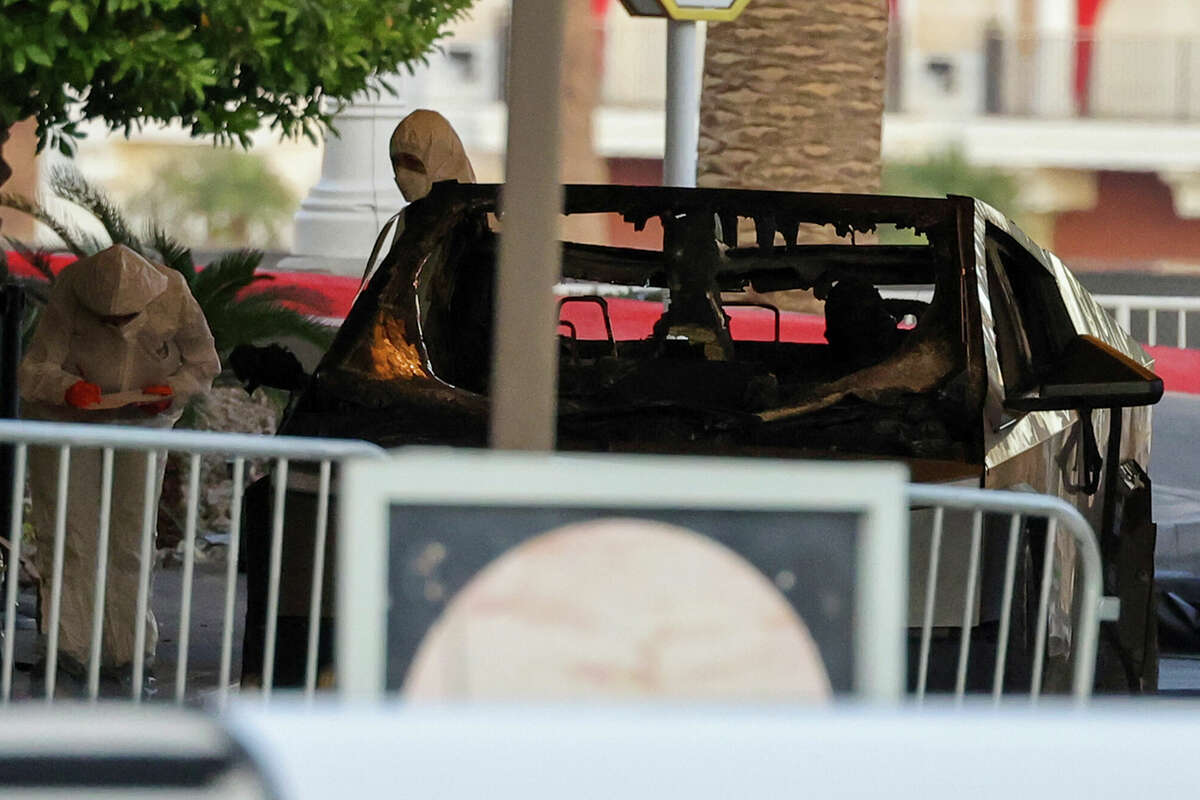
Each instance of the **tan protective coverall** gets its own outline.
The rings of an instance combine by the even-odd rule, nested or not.
[[[151,263],[120,244],[67,266],[59,275],[19,371],[19,380],[25,418],[57,421],[105,423],[171,429],[192,395],[207,392],[221,365],[203,314],[180,273]],[[75,449],[71,451],[58,652],[67,666],[86,666],[90,649],[101,483],[101,452]],[[107,585],[102,638],[102,665],[111,668],[130,664],[133,656],[146,462],[145,453],[115,453]],[[43,630],[47,630],[52,573],[58,452],[53,448],[30,448],[29,459],[33,520],[38,536],[37,565],[43,579]],[[66,390],[81,379],[99,385],[104,395],[166,384],[173,390],[173,404],[154,416],[135,406],[103,411],[72,408],[64,402]],[[156,626],[152,613],[148,617],[146,655],[152,659],[156,648]],[[118,326],[100,318],[137,313],[135,318]],[[160,453],[155,493],[155,513],[165,462]]]
[[[432,110],[418,109],[406,116],[395,128],[390,141],[389,153],[393,166],[397,185],[408,202],[414,202],[429,193],[433,183],[446,180],[456,180],[461,183],[475,183],[476,177],[461,140],[446,118]],[[414,169],[413,159],[420,164],[421,169]]]

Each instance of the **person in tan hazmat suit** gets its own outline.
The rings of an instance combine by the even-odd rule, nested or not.
[[[207,392],[221,367],[212,336],[200,308],[180,273],[150,262],[125,246],[117,245],[67,266],[59,275],[20,368],[19,383],[25,418],[55,421],[102,423],[172,429],[191,397]],[[58,636],[59,663],[65,671],[79,676],[89,663],[101,493],[101,451],[73,449],[70,454],[69,484],[61,591],[61,621]],[[114,461],[107,574],[102,633],[101,666],[105,674],[118,678],[133,662],[146,468],[145,453],[116,451]],[[38,534],[37,565],[43,580],[43,631],[47,631],[53,566],[58,449],[30,448],[29,459],[33,522]],[[150,664],[156,649],[157,625],[148,611],[145,653]],[[134,403],[115,408],[97,409],[107,396],[134,392]],[[154,493],[156,510],[165,460],[159,455]]]
[[[405,116],[395,127],[389,143],[389,153],[397,186],[408,203],[416,202],[428,194],[436,182],[450,180],[473,184],[476,177],[462,141],[444,115],[431,110],[418,109]],[[248,596],[242,682],[243,687],[260,685],[265,632],[264,622],[268,557],[266,536],[260,540],[250,537],[246,543]],[[289,581],[287,574],[291,550],[284,555],[285,574],[282,585],[276,644],[276,686],[289,683],[287,666],[303,665],[306,652],[310,585],[307,581]],[[386,222],[378,236],[364,270],[360,287],[365,286],[373,272],[377,258],[391,235],[393,244],[405,230],[405,214],[402,210]],[[310,565],[312,556],[310,549],[294,556]],[[331,674],[322,663],[321,684],[331,681]]]
[[[474,183],[476,179],[472,166],[459,137],[445,117],[434,111],[419,108],[406,116],[395,128],[390,141],[389,153],[398,188],[409,204],[429,194],[433,183],[446,180],[456,180],[461,183]]]
[[[396,184],[406,201],[410,204],[426,196],[437,181],[455,180],[461,183],[475,183],[476,177],[462,141],[448,120],[438,112],[426,109],[418,109],[409,114],[396,125],[389,143],[389,156],[393,167]],[[376,261],[389,235],[393,244],[399,239],[405,229],[405,213],[403,209],[385,223],[372,249],[360,285],[360,290],[373,273]]]

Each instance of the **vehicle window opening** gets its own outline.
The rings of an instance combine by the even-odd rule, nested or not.
[[[1032,387],[1035,378],[1032,367],[1033,361],[1029,342],[1016,310],[1016,304],[1011,286],[1003,269],[999,267],[999,256],[994,242],[990,241],[986,244],[988,284],[992,310],[998,360],[1006,390],[1012,393],[1019,393]]]
[[[1074,336],[1074,329],[1063,301],[1054,275],[1006,233],[989,224],[986,245],[988,253],[989,288],[995,287],[1001,300],[1000,306],[1007,308],[1006,314],[996,313],[998,347],[1006,389],[1015,392],[1028,391],[1038,381],[1044,378],[1060,359],[1064,349]],[[1008,354],[1004,352],[1001,342],[1006,342]]]

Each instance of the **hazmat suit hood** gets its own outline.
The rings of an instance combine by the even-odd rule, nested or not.
[[[76,298],[81,305],[99,316],[123,316],[141,312],[167,290],[168,279],[148,261],[126,246],[118,244],[82,260],[76,270],[76,279],[73,286]]]
[[[391,137],[389,152],[395,173],[395,181],[407,201],[414,202],[429,193],[433,183],[446,180],[456,180],[462,183],[472,183],[476,180],[474,172],[461,140],[446,118],[435,111],[420,109],[409,114],[398,124]]]

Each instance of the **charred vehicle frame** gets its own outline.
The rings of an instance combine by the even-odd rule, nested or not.
[[[650,335],[632,340],[581,338],[568,326],[560,336],[558,441],[560,449],[789,457],[890,458],[907,461],[915,481],[958,482],[989,488],[1026,488],[1064,497],[1078,507],[1100,533],[1107,593],[1122,597],[1122,619],[1107,631],[1098,678],[1105,688],[1153,689],[1156,674],[1152,574],[1153,535],[1148,476],[1149,410],[1163,392],[1149,356],[1087,294],[1061,262],[988,205],[968,197],[925,198],[653,187],[567,186],[565,214],[615,214],[639,230],[655,219],[664,231],[661,251],[564,242],[563,279],[662,290],[667,302]],[[406,210],[405,228],[352,310],[304,391],[296,394],[279,433],[368,439],[381,445],[486,446],[492,314],[501,187],[446,182]],[[735,340],[730,331],[728,292],[812,290],[825,304],[826,343]],[[288,523],[275,679],[282,684],[299,682],[306,638],[312,539]],[[266,530],[270,503],[269,479],[247,491],[246,515],[251,579],[243,673],[251,681],[261,668]],[[1028,524],[1023,534],[1022,592],[1035,594],[1040,531]],[[288,482],[288,521],[311,519],[314,501],[301,473]],[[991,554],[986,550],[975,637],[996,638],[986,585]],[[1031,630],[1024,623],[1011,625],[1012,681],[1019,682]],[[871,237],[882,225],[913,232],[912,244],[876,243]],[[815,226],[831,230],[847,243],[805,244],[803,232]],[[1071,633],[1064,629],[1058,659],[1065,675]],[[329,620],[323,620],[321,660],[329,664]],[[1072,603],[1069,578],[1056,583],[1064,608]],[[1053,657],[1045,680],[1054,687]]]

